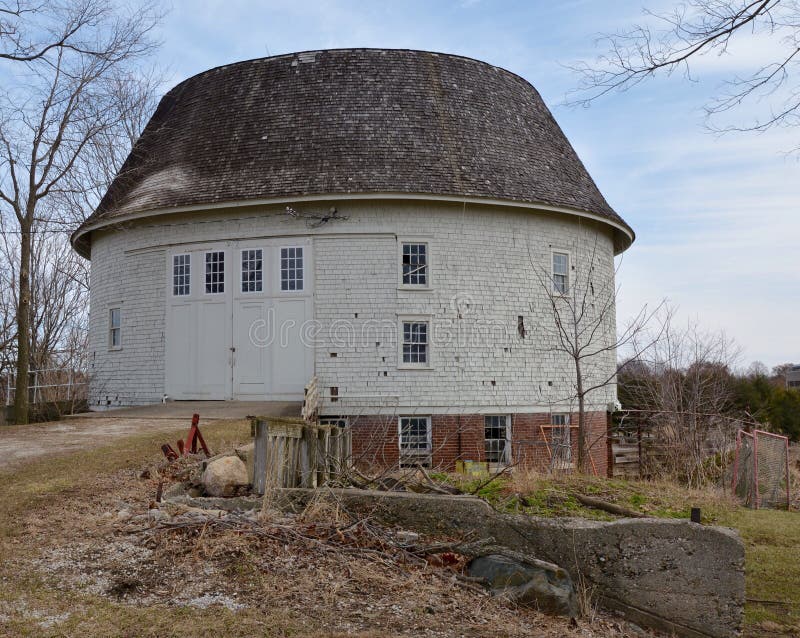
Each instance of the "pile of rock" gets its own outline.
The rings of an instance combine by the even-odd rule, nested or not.
[[[182,472],[183,476],[178,476],[179,481],[173,484],[164,492],[163,497],[168,498],[179,496],[188,496],[194,498],[207,496],[211,497],[230,498],[245,495],[250,493],[253,478],[252,459],[252,445],[236,449],[236,454],[228,454],[218,455],[198,462],[190,469],[188,468]],[[152,475],[152,470],[146,477],[144,472],[142,477],[146,478]]]

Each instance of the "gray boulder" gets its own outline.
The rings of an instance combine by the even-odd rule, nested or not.
[[[490,554],[473,559],[467,567],[468,575],[483,580],[494,594],[504,594],[517,603],[535,607],[544,612],[574,618],[580,615],[575,589],[568,573],[557,565],[528,557],[523,560],[499,554]]]
[[[225,456],[209,462],[202,476],[202,482],[208,495],[219,497],[229,497],[237,495],[239,489],[250,484],[246,464],[237,456]]]

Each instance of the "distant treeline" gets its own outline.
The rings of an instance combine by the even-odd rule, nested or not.
[[[679,368],[640,361],[630,361],[621,367],[618,377],[618,397],[624,409],[633,411],[641,421],[670,422],[678,432],[686,432],[705,429],[713,423],[720,425],[725,421],[746,427],[759,425],[769,431],[786,435],[793,441],[800,441],[800,388],[787,388],[786,375],[789,364],[777,366],[770,371],[762,364],[756,361],[743,373],[734,372],[725,364],[697,361],[686,367]]]

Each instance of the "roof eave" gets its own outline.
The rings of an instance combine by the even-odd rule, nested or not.
[[[390,192],[377,192],[375,193],[331,193],[293,196],[277,198],[256,199],[208,204],[197,204],[156,209],[147,209],[127,214],[111,216],[107,214],[100,219],[94,220],[90,217],[72,233],[70,240],[74,250],[84,258],[91,259],[91,233],[96,230],[123,223],[167,215],[188,212],[209,211],[234,208],[288,204],[297,202],[359,200],[373,199],[406,200],[422,200],[519,208],[570,215],[592,219],[610,226],[614,231],[614,249],[615,255],[622,253],[632,244],[636,237],[634,231],[622,219],[618,222],[606,216],[578,209],[539,202],[521,202],[523,201],[422,193]]]

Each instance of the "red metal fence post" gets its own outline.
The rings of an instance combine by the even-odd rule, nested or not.
[[[758,430],[755,430],[753,434],[754,465],[755,500],[755,509],[759,509],[760,503],[760,498],[758,466]]]
[[[741,441],[742,431],[740,428],[737,432],[736,441],[736,447],[734,461],[732,483],[731,488],[732,494],[736,494],[736,488],[738,477],[738,469]]]
[[[791,507],[790,477],[790,472],[789,453],[790,451],[789,440],[787,436],[785,443],[786,447],[786,464],[786,483],[787,505],[787,511],[789,511]]]

